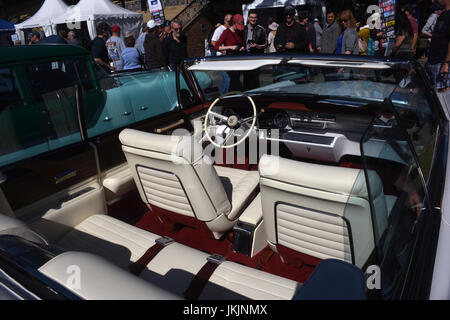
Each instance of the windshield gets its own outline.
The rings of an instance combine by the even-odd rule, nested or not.
[[[245,64],[241,61],[217,61],[215,66],[213,61],[194,63],[190,68],[199,83],[205,83],[205,77],[209,78],[209,87],[201,87],[205,97],[209,102],[228,92],[237,91],[243,91],[251,95],[312,96],[321,99],[331,100],[335,99],[366,103],[371,102],[381,102],[390,97],[401,80],[407,72],[396,67],[395,71],[388,65],[380,63],[347,63],[341,62],[321,64],[317,61],[294,60],[286,62],[282,60],[277,61],[273,59],[268,60],[266,64],[249,60],[249,64]],[[400,104],[407,102],[402,101],[400,96],[396,96],[397,101],[392,102]]]

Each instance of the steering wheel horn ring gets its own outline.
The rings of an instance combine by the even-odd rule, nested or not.
[[[248,95],[242,92],[236,91],[226,93],[219,97],[213,102],[209,108],[205,117],[204,124],[204,128],[205,134],[210,143],[219,148],[233,148],[237,146],[243,142],[248,137],[255,126],[257,118],[257,112],[256,105],[253,99]],[[253,116],[251,119],[239,120],[238,116],[234,115],[227,117],[221,114],[211,111],[217,104],[220,101],[224,98],[232,95],[240,95],[246,97],[251,103],[253,110]],[[208,123],[210,116],[217,118],[225,122],[226,127],[232,130],[230,134],[234,134],[235,130],[239,128],[242,124],[252,119],[252,122],[250,127],[240,140],[233,144],[229,145],[225,145],[229,139],[229,137],[225,139],[223,144],[221,145],[212,140],[211,136],[209,134],[209,130]]]

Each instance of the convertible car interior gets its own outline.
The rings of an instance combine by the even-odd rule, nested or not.
[[[0,241],[3,247],[12,248],[6,256],[10,264],[26,269],[33,263],[40,287],[52,286],[59,294],[40,292],[50,298],[116,299],[253,299],[260,300],[389,298],[398,294],[398,285],[405,273],[411,248],[410,231],[426,205],[427,192],[421,185],[430,173],[423,169],[437,138],[436,125],[417,76],[407,63],[396,64],[371,60],[353,62],[274,58],[270,59],[203,59],[187,62],[179,72],[189,86],[182,93],[184,121],[168,123],[165,130],[148,132],[134,128],[122,129],[118,138],[126,162],[76,187],[19,210],[13,210],[1,192]],[[367,290],[365,272],[372,265],[381,266],[383,290]],[[69,282],[68,275],[74,266],[82,271],[81,285]],[[227,76],[232,80],[228,93],[221,92],[222,79]],[[243,78],[243,86],[235,86]],[[207,85],[200,89],[200,80]]]

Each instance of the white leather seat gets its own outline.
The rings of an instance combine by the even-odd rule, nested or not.
[[[320,259],[334,258],[349,262],[361,267],[365,264],[375,247],[374,242],[374,233],[364,170],[321,165],[301,162],[266,155],[260,160],[261,194],[264,221],[268,240],[272,247],[283,247]],[[369,171],[372,192],[376,209],[376,223],[380,229],[384,229],[387,222],[387,214],[386,203],[380,178],[375,172]]]
[[[174,242],[161,250],[140,275],[142,283],[136,282],[137,277],[128,272],[127,267],[141,257],[155,242],[160,236],[146,231],[105,215],[93,215],[82,222],[60,240],[56,245],[69,251],[57,256],[41,267],[39,271],[63,285],[66,285],[68,266],[76,265],[82,269],[82,288],[74,291],[85,299],[172,299],[181,298],[195,276],[207,261],[208,254],[198,250]],[[233,262],[225,261],[215,270],[199,299],[259,299],[264,300],[291,299],[301,284],[297,282],[244,266]],[[4,234],[22,236],[31,241],[46,244],[46,240],[37,234],[20,221],[0,214],[0,235]]]
[[[157,235],[138,228],[106,215],[93,215],[82,222],[60,240],[56,244],[66,250],[88,252],[98,255],[122,267],[127,267],[133,262],[137,260],[151,247],[155,244],[155,240],[162,236]]]
[[[105,215],[95,215],[85,220],[56,244],[66,250],[88,252],[102,257],[123,268],[127,268],[130,264],[138,260],[155,242],[160,236],[135,227]],[[199,299],[257,299],[268,300],[291,299],[300,285],[299,283],[235,263],[226,261],[215,270]],[[163,290],[162,292],[169,292],[181,298],[184,292],[189,286],[193,278],[207,261],[208,254],[178,243],[173,243],[160,251],[141,274],[140,278]]]
[[[301,285],[300,283],[255,269],[244,266],[235,262],[225,261],[220,264],[214,272],[199,297],[202,300],[229,300],[244,299],[267,300],[288,300],[292,298],[296,291]],[[161,288],[177,295],[182,295],[189,286],[194,277],[207,261],[208,254],[203,252],[178,243],[174,243],[165,248],[151,261],[140,277],[145,279]]]
[[[119,136],[125,154],[141,197],[144,202],[180,215],[189,217],[204,222],[217,238],[221,237],[225,231],[230,230],[236,222],[240,214],[255,194],[259,183],[259,173],[232,169],[218,168],[219,174],[212,165],[202,160],[201,147],[192,136],[170,136],[148,133],[130,129],[124,129]]]

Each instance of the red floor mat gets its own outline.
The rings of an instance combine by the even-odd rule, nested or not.
[[[207,232],[203,227],[189,226],[182,225],[169,220],[171,217],[166,217],[167,211],[156,207],[151,211],[147,212],[134,226],[162,236],[169,236],[177,242],[204,252],[211,254],[219,254],[226,257],[228,261],[234,262],[299,282],[304,283],[315,268],[305,265],[298,267],[294,267],[283,263],[279,255],[271,250],[268,246],[259,253],[253,258],[232,251],[232,233],[227,234],[219,240],[214,239],[211,233]]]
[[[119,201],[113,204],[108,206],[108,215],[115,218],[130,224],[134,225],[137,221],[143,217],[145,213],[149,210],[146,204],[142,202],[141,198],[137,190],[128,194]]]

